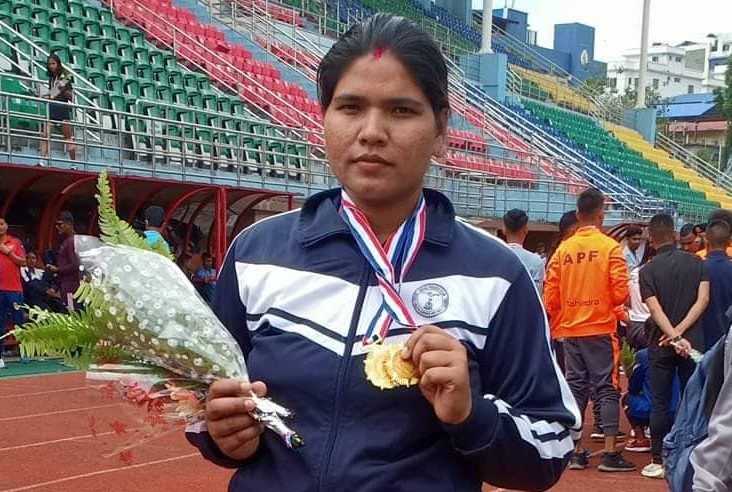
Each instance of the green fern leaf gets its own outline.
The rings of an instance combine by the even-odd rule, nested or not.
[[[98,176],[97,186],[98,192],[95,196],[98,203],[98,221],[101,233],[101,240],[109,244],[125,245],[158,253],[173,261],[174,258],[163,241],[158,240],[155,244],[149,245],[146,240],[139,235],[128,223],[117,216],[113,202],[113,199],[107,173],[104,171]]]

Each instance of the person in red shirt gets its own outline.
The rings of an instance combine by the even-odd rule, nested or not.
[[[21,325],[23,321],[23,311],[15,306],[23,303],[20,267],[25,265],[25,253],[21,241],[8,233],[8,225],[5,219],[0,216],[0,335],[5,333],[6,318],[9,316],[13,325]],[[0,339],[0,368],[6,367],[2,358],[2,351],[4,347],[4,339]]]

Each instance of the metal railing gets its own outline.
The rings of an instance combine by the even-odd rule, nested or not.
[[[165,179],[177,179],[245,187],[255,187],[292,192],[307,195],[338,185],[323,154],[322,146],[308,141],[283,137],[290,128],[251,120],[262,132],[229,129],[160,117],[58,102],[85,116],[93,111],[116,122],[114,128],[102,127],[84,118],[69,124],[105,137],[94,141],[85,138],[76,141],[78,161],[69,161],[50,154],[46,161],[47,166],[93,171],[108,169],[119,174],[134,174]],[[500,176],[479,170],[461,168],[433,161],[424,180],[424,184],[448,195],[461,215],[485,218],[499,216],[508,209],[519,206],[526,208],[533,220],[556,221],[565,210],[572,207],[575,191],[565,183],[540,179],[525,179]],[[48,104],[46,99],[0,92],[0,161],[4,157],[11,163],[37,164],[38,157],[18,151],[17,141],[27,142],[27,147],[34,147],[44,140],[50,145],[64,144],[64,140],[53,135],[44,136],[36,132],[15,130],[10,123],[16,118],[36,124],[49,123],[48,117],[14,110],[10,101],[19,99],[42,106]],[[623,214],[616,219],[648,219],[657,209],[641,209],[641,202],[636,215]],[[615,204],[638,197],[611,191],[610,196]],[[520,160],[507,156],[502,159],[492,158],[507,165]],[[688,204],[674,202],[674,207],[693,208]],[[700,219],[709,211],[698,210]],[[147,142],[142,146],[135,144],[141,141]]]
[[[721,187],[729,193],[732,193],[732,177],[725,174],[716,167],[694,154],[690,152],[673,140],[661,132],[656,132],[656,146],[665,151],[672,157],[680,161],[687,167],[695,171],[702,176],[710,180],[716,185]]]

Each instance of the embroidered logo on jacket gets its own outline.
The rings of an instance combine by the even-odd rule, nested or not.
[[[412,299],[413,308],[423,317],[430,318],[440,315],[446,311],[449,303],[449,297],[447,291],[441,286],[437,284],[431,283],[418,287],[413,294]]]

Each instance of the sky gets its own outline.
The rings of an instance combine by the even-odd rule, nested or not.
[[[606,62],[619,60],[627,49],[639,47],[643,0],[513,0],[515,10],[527,11],[530,30],[538,31],[536,44],[551,48],[553,44],[553,25],[561,23],[578,22],[595,27],[595,59]],[[732,0],[650,0],[649,45],[655,42],[677,44],[685,40],[703,41],[708,33],[732,32]],[[483,0],[472,0],[473,8],[482,10]],[[493,8],[504,8],[504,0],[493,0]],[[513,1],[509,0],[509,9]]]

